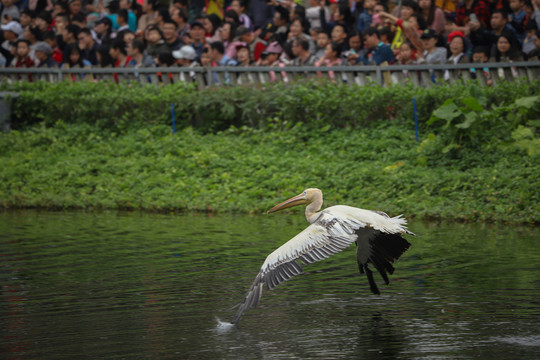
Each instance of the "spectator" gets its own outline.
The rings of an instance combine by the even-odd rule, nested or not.
[[[91,31],[87,28],[82,28],[78,35],[79,47],[81,50],[83,59],[87,60],[94,66],[98,65],[97,53],[98,49],[98,45],[92,36]]]
[[[226,11],[224,17],[224,22],[231,22],[237,25],[236,26],[236,27],[240,26],[239,18],[238,17],[237,13],[233,10],[230,9]]]
[[[35,13],[27,8],[20,13],[20,17],[19,22],[23,28],[33,25],[33,22],[35,18]]]
[[[357,30],[361,33],[368,28],[369,28],[372,22],[372,18],[374,13],[374,8],[378,1],[374,0],[365,0],[364,3],[364,9],[362,13],[358,16],[357,26]]]
[[[522,51],[525,55],[529,56],[528,55],[531,51],[535,49],[535,43],[536,35],[535,35],[537,30],[536,21],[534,20],[530,20],[527,24],[525,28],[526,32],[526,36],[523,41]]]
[[[468,31],[464,28],[469,21],[473,20],[478,22],[480,26],[484,29],[489,29],[489,13],[488,4],[483,0],[462,0],[458,5],[456,9],[456,19],[455,24],[452,25],[450,31],[454,31],[458,30],[464,32]]]
[[[446,20],[443,10],[436,6],[435,0],[418,0],[418,4],[421,10],[421,13],[426,21],[429,27],[437,32],[437,34],[441,35],[445,32]]]
[[[364,42],[366,46],[369,50],[367,55],[363,58],[358,57],[357,63],[361,62],[366,65],[374,63],[377,65],[379,65],[383,63],[392,64],[395,60],[394,54],[389,45],[384,44],[380,40],[379,34],[377,29],[373,28],[369,28],[363,32]]]
[[[464,63],[468,63],[471,61],[466,54],[465,36],[461,31],[457,31],[449,34],[448,38],[450,54],[449,58],[447,59],[447,63],[453,64]]]
[[[473,48],[472,54],[472,58],[473,62],[477,64],[482,63],[488,63],[489,59],[490,48],[486,46],[477,46]],[[483,73],[486,80],[488,86],[492,86],[492,81],[490,76],[490,72],[489,68],[483,68]],[[476,69],[471,67],[472,78],[477,79]]]
[[[34,62],[30,56],[30,42],[25,39],[18,39],[15,45],[15,57],[11,64],[17,68],[25,67],[23,68],[29,68],[34,66]]]
[[[424,50],[422,42],[421,42],[419,33],[420,29],[425,29],[425,26],[421,26],[417,20],[423,19],[420,17],[416,17],[419,15],[415,14],[408,15],[408,19],[409,20],[405,21],[390,14],[385,12],[381,12],[380,15],[388,20],[392,23],[396,24],[398,28],[391,46],[391,48],[395,49],[399,49],[401,44],[406,41],[410,42],[414,48],[414,52],[418,51],[423,52]]]
[[[491,47],[493,52],[499,36],[506,30],[511,32],[517,35],[515,30],[508,22],[506,13],[502,10],[495,10],[491,16],[490,25],[491,23],[491,30],[489,31],[485,29],[480,27],[478,22],[471,22],[470,26],[470,37],[471,41],[475,46],[480,45],[486,45]]]
[[[177,34],[178,38],[182,40],[185,44],[184,37],[189,32],[188,15],[187,10],[183,8],[179,9],[173,6],[171,16],[171,20],[174,21],[177,25]]]
[[[36,17],[34,21],[35,24],[40,30],[43,33],[52,29],[51,22],[52,24],[52,18],[50,13],[46,11],[41,11]]]
[[[448,64],[453,64],[468,63],[470,62],[468,57],[465,53],[465,36],[461,31],[457,31],[449,34],[448,38],[450,53],[450,55],[446,62]],[[446,70],[444,73],[444,78],[447,82],[451,78],[450,71]],[[461,75],[461,70],[457,70],[456,74],[459,78]]]
[[[193,41],[191,45],[192,46],[193,46],[196,51],[199,59],[202,55],[202,51],[206,43],[205,33],[205,29],[202,23],[198,21],[196,21],[191,24],[190,36]]]
[[[70,21],[69,17],[67,13],[58,13],[54,18],[54,29],[57,35],[61,37],[63,32],[65,29],[67,25],[69,25]],[[60,40],[59,43],[60,45]]]
[[[113,67],[114,63],[114,60],[110,54],[110,45],[107,43],[103,43],[99,46],[98,51],[98,61],[100,65],[100,67],[104,68],[108,68]]]
[[[220,37],[220,41],[222,41],[225,47],[225,54],[230,58],[236,58],[236,47],[241,41],[235,41],[236,24],[232,22],[224,22],[218,31]]]
[[[124,9],[119,9],[116,13],[116,22],[117,26],[115,31],[113,37],[116,38],[118,33],[120,33],[125,30],[130,30],[130,26],[128,24],[128,10]]]
[[[81,28],[87,27],[86,26],[86,17],[83,13],[79,13],[74,15],[71,17],[71,24],[73,24],[78,26]]]
[[[341,3],[335,9],[333,13],[333,18],[334,22],[333,26],[339,24],[345,27],[348,34],[354,29],[355,20],[352,16],[351,11],[348,5],[349,4]],[[371,13],[373,13],[373,8],[376,4],[376,0],[365,0],[364,3],[364,9],[368,9],[367,6],[374,5],[371,9]]]
[[[315,63],[316,68],[321,66],[330,67],[343,65],[343,62],[341,58],[341,46],[334,42],[330,42],[326,47],[325,51],[325,55]],[[333,71],[329,71],[328,74],[330,79],[335,80],[335,75]],[[323,76],[319,71],[318,74],[319,76]]]
[[[39,62],[37,68],[56,68],[59,64],[51,58],[52,49],[47,42],[42,41],[35,44],[34,47],[35,56]]]
[[[12,21],[16,21],[18,22],[20,18],[19,8],[15,5],[13,0],[1,0],[1,2],[3,6],[1,13],[0,13],[2,25],[7,24]]]
[[[250,18],[245,13],[246,8],[246,4],[245,0],[232,0],[230,5],[230,9],[231,9],[238,15],[239,23],[240,25],[244,26],[250,30],[253,31],[254,29],[253,24]]]
[[[143,13],[138,21],[138,25],[136,31],[138,35],[142,34],[146,28],[150,25],[156,25],[157,10],[158,0],[145,0],[142,5]]]
[[[358,58],[364,58],[367,54],[368,50],[364,47],[364,43],[361,34],[356,31],[352,33],[348,40],[348,50],[344,54],[345,61],[350,65],[355,65]]]
[[[271,23],[273,18],[273,8],[267,0],[250,0],[250,7],[248,11],[248,15],[253,22],[253,30],[264,29],[267,25]]]
[[[525,11],[525,0],[509,0],[509,3],[511,11],[509,17],[510,21],[510,25],[516,30],[518,39],[522,44],[526,35],[525,32],[525,27],[528,21],[529,21],[529,17]]]
[[[144,49],[145,51],[144,42],[135,39],[127,43],[126,48],[126,52],[128,56],[132,58],[132,60],[130,65],[136,68],[147,67],[154,67],[155,63],[152,57],[145,54]]]
[[[509,31],[503,31],[503,33],[499,36],[495,47],[492,53],[493,55],[490,61],[495,62],[510,62],[523,61],[523,57],[521,52],[519,43],[513,33]]]
[[[291,64],[291,65],[296,66],[313,66],[316,60],[313,54],[309,50],[309,43],[306,39],[300,38],[295,38],[292,43],[292,52],[295,57]]]
[[[94,32],[96,33],[96,42],[101,45],[102,44],[109,44],[112,40],[111,41],[112,33],[112,24],[111,20],[107,17],[104,17],[96,22],[96,24],[94,28]]]
[[[341,52],[345,51],[348,47],[347,39],[348,35],[347,28],[342,24],[336,24],[332,30],[331,35],[331,40],[340,46],[341,46]]]
[[[82,0],[69,0],[68,3],[68,12],[70,19],[71,20],[72,20],[74,16],[82,12]]]
[[[51,57],[59,66],[63,61],[63,53],[61,49],[59,48],[57,40],[57,36],[55,35],[53,31],[48,31],[44,33],[43,38],[46,43],[52,48],[52,52]]]
[[[238,62],[238,66],[242,66],[245,67],[253,65],[253,61],[251,60],[251,56],[250,52],[249,47],[246,43],[241,43],[236,44],[236,59]]]
[[[170,52],[163,52],[158,54],[157,58],[155,60],[157,67],[170,67],[176,64],[176,60]],[[173,74],[169,73],[169,76],[172,81],[172,75]],[[158,75],[159,77],[159,72]]]
[[[200,59],[201,66],[205,67],[212,66],[212,61],[211,59],[209,46],[207,46],[203,48]]]
[[[76,43],[71,43],[66,46],[65,53],[67,55],[63,64],[62,63],[62,68],[79,68],[90,67],[93,65],[89,61],[84,59],[80,49]]]
[[[64,29],[61,35],[63,46],[63,57],[64,63],[69,57],[69,53],[67,49],[68,46],[73,44],[77,45],[78,35],[80,29],[79,27],[75,25],[69,24]]]
[[[434,29],[427,29],[422,33],[421,38],[424,50],[424,54],[420,53],[418,54],[419,62],[424,62],[428,64],[442,64],[446,63],[447,57],[447,49],[444,47],[437,47],[438,40],[438,36]]]
[[[237,65],[237,61],[225,55],[224,52],[225,51],[223,43],[219,41],[217,41],[210,44],[211,51],[210,52],[211,59],[216,65],[223,66],[235,66]]]
[[[316,46],[316,50],[314,56],[316,60],[317,60],[324,56],[325,48],[326,50],[326,45],[331,42],[329,34],[325,31],[321,29],[318,29],[317,31]]]
[[[204,17],[202,22],[205,30],[206,43],[210,43],[216,41],[221,41],[221,40],[217,31],[221,25],[221,19],[215,14],[209,14]]]
[[[177,30],[178,30],[176,22],[170,20],[166,20],[163,25],[163,37],[166,44],[168,45],[170,52],[175,51],[181,48],[184,44],[182,40],[178,36]]]
[[[281,43],[284,43],[287,37],[289,18],[290,14],[289,10],[282,6],[277,6],[273,17],[272,24],[274,26],[273,35],[274,39]],[[271,37],[265,36],[269,41],[270,38]]]
[[[172,53],[173,57],[176,59],[176,63],[180,66],[185,67],[194,67],[199,65],[196,60],[197,55],[193,47],[188,45],[184,45],[178,50]]]
[[[398,54],[396,58],[399,65],[412,65],[416,64],[415,57],[415,50],[411,43],[407,42],[403,42],[399,48],[399,50]],[[408,71],[404,71],[404,73],[408,74]]]
[[[135,33],[137,30],[137,18],[135,14],[131,9],[133,5],[133,0],[119,0],[118,5],[118,10],[127,10],[127,15],[126,22],[130,30]],[[118,11],[112,11],[116,15],[111,15],[107,16],[111,19],[113,25],[112,29],[118,31],[120,26],[117,21]],[[168,17],[168,11],[166,8],[165,10]]]
[[[529,52],[527,56],[529,61],[538,61],[540,57],[540,30],[537,30],[536,33],[534,41],[535,47],[531,52]]]
[[[115,39],[112,43],[109,52],[110,55],[114,61],[114,67],[118,67],[125,68],[130,66],[132,59],[127,53],[125,41],[119,39]]]
[[[309,6],[306,10],[306,18],[310,24],[310,29],[321,28],[322,30],[321,15],[321,10],[324,18],[324,22],[327,23],[330,21],[331,15],[329,8],[326,6],[321,6],[321,2],[318,0],[309,0]],[[310,35],[314,38],[314,33]]]
[[[164,41],[162,32],[155,26],[150,26],[146,32],[146,40],[147,44],[146,53],[155,59],[160,53],[165,52],[169,52],[170,50],[168,45]]]
[[[27,26],[24,31],[23,36],[23,38],[29,41],[31,45],[35,44],[36,42],[44,40],[41,32],[37,26]]]
[[[292,21],[290,25],[287,44],[291,47],[293,40],[298,39],[303,39],[307,41],[309,46],[309,52],[313,54],[315,51],[315,43],[311,37],[306,33],[303,23],[301,19],[297,18]]]
[[[236,34],[239,40],[249,45],[251,55],[253,56],[252,60],[256,62],[260,59],[262,53],[267,46],[265,42],[248,29],[240,25],[237,29]]]

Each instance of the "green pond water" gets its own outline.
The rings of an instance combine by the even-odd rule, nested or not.
[[[0,359],[137,359],[141,358],[218,359],[540,359],[540,232],[537,228],[502,225],[425,223],[412,220],[409,228],[419,236],[407,238],[413,245],[395,265],[396,271],[387,287],[376,274],[382,295],[371,295],[366,278],[358,273],[353,247],[324,261],[304,267],[305,273],[264,294],[259,306],[246,312],[238,327],[227,326],[267,255],[307,226],[301,209],[296,212],[256,216],[220,216],[105,212],[101,213],[16,211],[0,213]]]

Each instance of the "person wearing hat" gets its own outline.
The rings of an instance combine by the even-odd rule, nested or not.
[[[0,52],[5,59],[6,60],[6,64],[10,64],[14,56],[12,53],[12,49],[13,49],[18,38],[24,33],[24,29],[22,27],[18,22],[14,21],[10,21],[9,23],[0,25],[3,32],[5,41],[0,45]]]
[[[438,35],[435,30],[431,29],[425,29],[420,37],[424,48],[424,53],[419,52],[418,55],[419,59],[419,63],[436,64],[442,64],[446,63],[447,57],[447,49],[444,47],[437,47],[438,39]]]
[[[190,36],[193,41],[191,45],[195,50],[197,54],[197,58],[200,59],[202,54],[202,51],[206,44],[206,39],[205,34],[206,34],[204,26],[200,21],[193,21],[190,26]]]
[[[236,58],[238,62],[238,66],[240,66],[245,67],[253,65],[253,61],[251,60],[251,56],[249,47],[246,43],[242,42],[238,42],[236,46]]]
[[[283,67],[284,65],[279,59],[281,54],[283,50],[278,41],[274,41],[268,45],[268,46],[262,54],[260,59],[257,65],[262,66],[272,66],[272,67],[276,66]],[[270,74],[271,79],[274,80],[275,75],[272,71]]]
[[[57,62],[51,59],[52,49],[48,43],[43,41],[40,41],[33,45],[33,47],[36,59],[39,61],[38,68],[54,68],[58,66]]]
[[[105,44],[109,44],[112,40],[111,35],[112,37],[112,24],[111,20],[107,17],[103,17],[95,23],[94,31],[96,35],[95,37],[98,45]]]
[[[466,46],[465,35],[460,31],[454,31],[448,35],[448,41],[450,53],[450,57],[447,59],[447,63],[452,64],[465,63],[469,63],[470,61],[469,57],[465,54]]]
[[[470,62],[469,57],[465,54],[466,46],[465,39],[465,35],[460,31],[454,31],[448,35],[448,39],[450,54],[449,58],[447,59],[446,63],[451,64],[468,63]],[[450,78],[450,73],[447,69],[444,73],[444,79],[448,81]],[[457,77],[461,77],[461,69],[456,72]]]
[[[173,57],[177,60],[176,62],[179,66],[186,67],[191,67],[198,66],[198,63],[196,61],[197,55],[194,48],[189,45],[184,45],[178,50],[172,52]]]
[[[268,44],[244,26],[239,26],[236,30],[235,34],[238,40],[245,43],[249,46],[250,52],[252,56],[252,60],[256,62],[260,59],[262,53]]]

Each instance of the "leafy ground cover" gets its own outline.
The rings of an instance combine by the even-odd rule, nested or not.
[[[173,135],[165,110],[157,108],[155,102],[163,102],[154,88],[146,95],[159,116],[150,118],[139,114],[109,122],[100,122],[72,103],[73,113],[82,115],[72,119],[66,114],[54,116],[47,111],[16,106],[16,116],[35,114],[15,130],[0,134],[0,208],[97,209],[139,209],[155,211],[216,211],[261,213],[285,198],[298,193],[306,187],[320,187],[324,192],[326,205],[343,204],[424,218],[535,223],[540,217],[540,166],[538,131],[540,115],[540,101],[535,86],[522,86],[504,100],[501,90],[484,90],[474,87],[446,89],[453,97],[442,98],[442,90],[418,90],[415,94],[419,102],[420,142],[416,142],[412,117],[382,102],[386,89],[356,105],[356,113],[373,112],[369,101],[381,102],[372,106],[385,110],[378,117],[345,122],[336,108],[330,115],[320,109],[307,109],[315,103],[315,95],[303,88],[289,89],[284,99],[270,101],[283,102],[279,110],[252,123],[241,120],[226,127],[226,118],[205,123],[215,125],[198,128],[179,121],[179,132]],[[307,115],[300,122],[301,102],[286,98],[293,93],[312,98],[303,100]],[[357,96],[344,86],[335,90],[343,96]],[[79,96],[91,96],[85,87],[80,87]],[[256,101],[262,95],[256,94],[243,101]],[[127,88],[126,92],[139,97],[139,91]],[[353,109],[346,109],[344,117],[351,116]],[[36,98],[61,95],[28,95]],[[386,95],[398,93],[392,87]],[[336,120],[323,122],[331,115]],[[66,105],[54,105],[66,111]]]

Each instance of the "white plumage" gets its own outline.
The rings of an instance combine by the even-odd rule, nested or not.
[[[244,311],[256,305],[260,299],[264,285],[270,290],[282,282],[303,272],[298,261],[307,264],[324,259],[346,248],[356,241],[357,247],[357,259],[360,272],[367,275],[372,292],[379,293],[371,271],[368,267],[368,262],[374,265],[388,285],[389,281],[386,272],[392,274],[394,269],[391,263],[398,259],[401,254],[407,250],[410,244],[400,235],[404,233],[415,235],[407,229],[405,219],[400,216],[390,217],[384,213],[356,208],[342,205],[334,206],[318,212],[322,205],[322,192],[318,189],[307,189],[302,193],[272,208],[269,212],[273,212],[297,205],[308,204],[306,208],[306,218],[311,224],[304,230],[277,249],[267,257],[232,322],[237,324]]]

